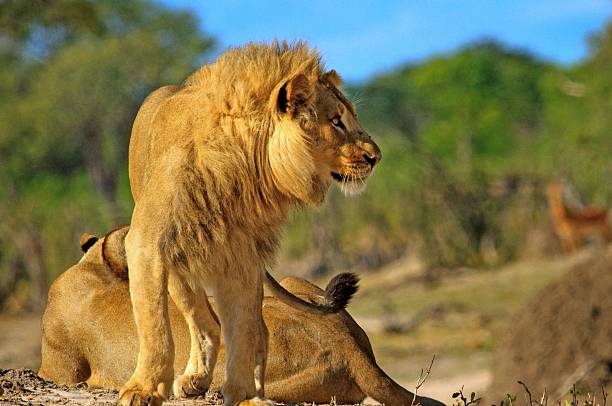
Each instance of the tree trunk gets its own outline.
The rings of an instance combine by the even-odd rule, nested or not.
[[[120,218],[116,197],[118,183],[119,171],[117,167],[112,163],[107,162],[104,158],[102,136],[99,129],[96,124],[91,122],[86,124],[84,129],[85,143],[83,154],[85,160],[85,164],[94,187],[98,193],[100,193],[110,209],[113,223],[118,223]]]
[[[19,280],[25,278],[25,269],[26,267],[22,259],[23,258],[15,258],[3,273],[0,282],[0,311],[7,300],[13,293],[17,287]]]
[[[31,290],[31,303],[34,310],[41,310],[45,307],[47,299],[48,282],[47,277],[47,269],[43,255],[43,248],[41,243],[40,236],[36,231],[26,227],[18,234],[16,242],[18,246],[30,280]]]

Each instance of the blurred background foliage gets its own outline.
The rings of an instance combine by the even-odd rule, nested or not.
[[[560,176],[569,181],[586,201],[604,205],[612,201],[612,74],[612,23],[602,32],[590,38],[590,57],[574,67],[560,67],[490,40],[471,44],[452,54],[443,55],[380,75],[365,83],[345,86],[357,104],[360,117],[382,148],[384,158],[364,195],[349,200],[334,189],[321,209],[294,213],[285,235],[280,272],[324,273],[335,268],[375,268],[404,255],[417,255],[429,269],[496,266],[526,255],[549,255],[557,250],[549,222],[543,190],[547,181]],[[78,239],[83,231],[101,234],[129,221],[132,205],[127,176],[127,149],[132,122],[140,104],[150,91],[164,84],[177,84],[210,58],[215,40],[201,30],[194,16],[147,1],[108,1],[66,0],[29,2],[2,0],[0,8],[0,303],[15,299],[36,309],[44,305],[48,283],[79,258]]]

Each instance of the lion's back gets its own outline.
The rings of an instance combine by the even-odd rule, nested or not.
[[[177,92],[179,88],[176,86],[164,86],[152,92],[144,101],[137,114],[132,129],[129,147],[129,176],[132,194],[135,201],[137,201],[143,186],[146,181],[148,167],[151,160],[151,125],[160,107],[166,100]]]

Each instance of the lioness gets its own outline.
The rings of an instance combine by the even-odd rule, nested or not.
[[[138,344],[130,303],[127,277],[127,266],[123,244],[124,230],[119,230],[99,239],[92,237],[83,239],[81,245],[87,252],[80,262],[62,274],[52,285],[43,319],[42,362],[38,372],[40,376],[59,384],[73,384],[85,381],[91,386],[118,389],[128,378],[136,363]],[[377,365],[367,336],[346,311],[326,316],[319,316],[289,307],[275,298],[265,297],[263,308],[263,316],[270,333],[270,347],[268,365],[265,378],[267,395],[274,399],[287,403],[301,403],[305,402],[328,403],[334,396],[339,403],[354,404],[369,396],[387,405],[412,405],[413,394],[400,386],[385,374]],[[185,321],[173,302],[169,300],[169,315],[173,338],[176,343],[175,368],[185,368],[188,358],[189,331]],[[323,302],[322,290],[306,281],[298,278],[287,278],[281,283],[292,292],[312,302]],[[218,390],[223,378],[223,366],[215,370],[211,389]],[[414,401],[423,405],[440,406],[440,402],[420,396]],[[225,359],[224,350],[222,346],[218,357]]]
[[[165,86],[150,94],[138,112],[132,131],[129,150],[129,179],[135,206],[125,245],[129,267],[130,293],[139,339],[139,352],[135,370],[120,392],[120,404],[159,404],[169,394],[173,376],[174,346],[169,323],[167,291],[189,326],[191,348],[186,370],[174,382],[174,392],[179,395],[203,393],[211,382],[219,345],[219,325],[211,310],[206,294],[213,296],[227,350],[225,382],[222,388],[225,405],[232,406],[249,398],[257,405],[263,396],[268,334],[262,316],[264,270],[273,262],[283,223],[292,207],[321,204],[332,181],[338,182],[347,194],[362,191],[373,168],[381,159],[380,150],[363,129],[356,116],[354,107],[339,90],[340,79],[334,71],[324,72],[318,53],[303,43],[291,45],[275,43],[270,45],[253,44],[227,51],[213,63],[202,67],[180,86]]]

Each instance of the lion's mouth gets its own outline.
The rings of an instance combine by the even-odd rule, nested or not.
[[[346,195],[356,195],[361,193],[366,189],[367,179],[369,174],[364,175],[357,175],[353,174],[345,175],[335,172],[331,172],[331,176],[338,184],[342,192]]]
[[[345,177],[344,177],[338,173],[334,172],[331,172],[331,174],[332,178],[338,182],[343,182],[345,179]]]
[[[331,172],[331,177],[336,181],[340,183],[355,182],[364,182],[368,179],[369,175],[369,173],[367,174],[363,174],[359,175],[355,174],[342,174],[335,172]]]

